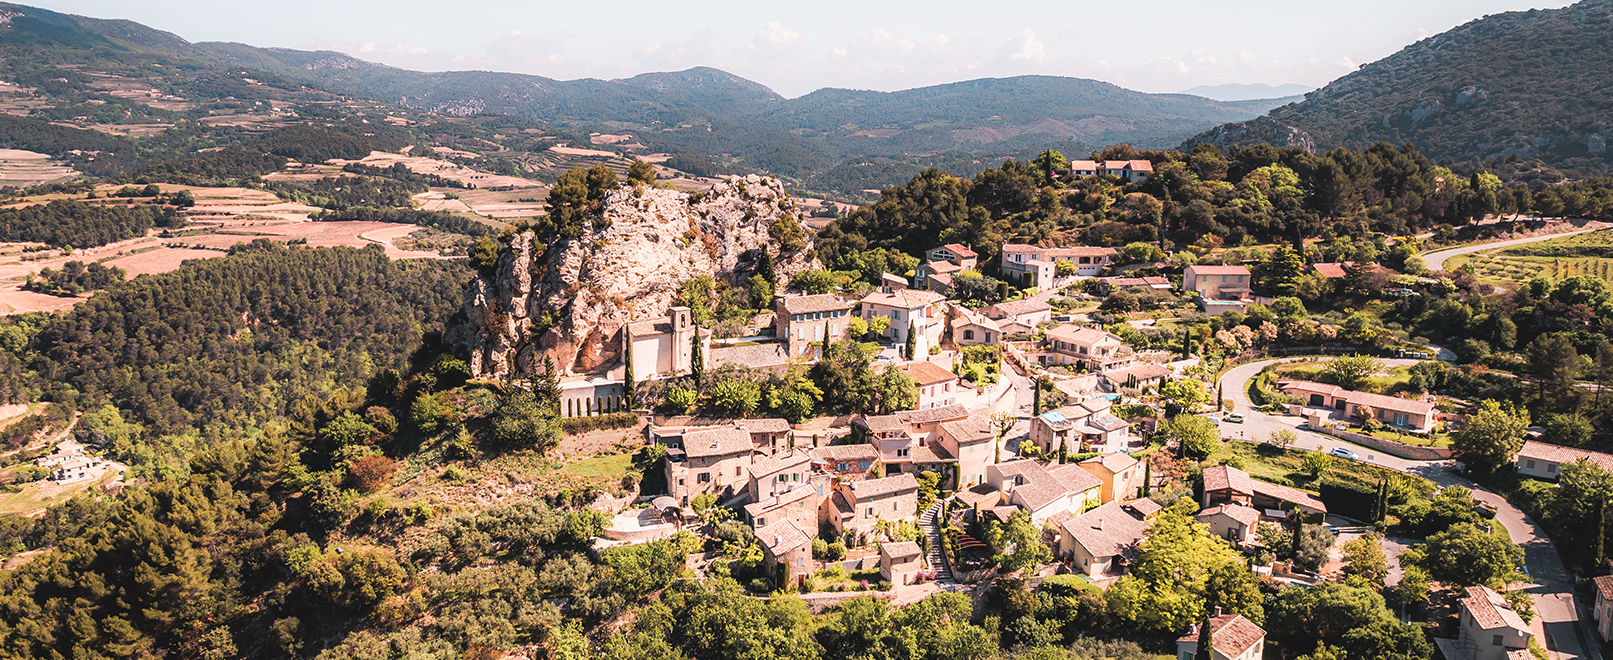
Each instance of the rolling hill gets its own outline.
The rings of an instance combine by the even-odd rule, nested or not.
[[[1186,149],[1199,142],[1245,145],[1264,142],[1323,151],[1339,147],[1361,149],[1379,141],[1416,144],[1423,153],[1441,161],[1537,159],[1570,175],[1585,176],[1613,173],[1613,152],[1606,148],[1613,131],[1613,77],[1608,76],[1607,63],[1613,59],[1613,0],[1587,0],[1565,8],[1490,15],[1418,42],[1306,95],[1304,101],[1279,107],[1259,119],[1220,126],[1184,143]]]
[[[1140,93],[1093,80],[1040,76],[976,80],[895,92],[825,89],[789,100],[760,84],[714,68],[647,74],[616,80],[558,80],[532,75],[478,71],[423,73],[376,64],[333,52],[266,48],[234,43],[196,43],[137,23],[79,17],[21,5],[0,4],[7,19],[0,27],[0,73],[24,85],[63,79],[75,84],[105,83],[87,78],[108,75],[148,84],[157,91],[187,98],[200,95],[214,101],[325,93],[448,116],[519,116],[576,132],[631,133],[647,150],[672,153],[717,169],[774,172],[801,186],[840,193],[899,184],[927,165],[961,160],[940,155],[961,151],[967,165],[1055,146],[1076,156],[1121,141],[1144,147],[1166,147],[1219,124],[1248,120],[1291,99],[1220,102],[1193,95]],[[871,162],[879,166],[850,178],[833,175],[834,170],[863,167]],[[154,122],[172,117],[136,108]],[[78,78],[61,75],[65,64]]]

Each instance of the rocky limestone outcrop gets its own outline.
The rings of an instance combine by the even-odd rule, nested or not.
[[[626,323],[664,318],[682,284],[703,274],[729,283],[751,275],[763,248],[774,256],[776,276],[781,284],[800,271],[817,267],[812,255],[812,232],[799,222],[799,213],[777,180],[753,175],[721,182],[706,193],[693,195],[671,190],[626,186],[606,194],[600,214],[591,218],[580,237],[545,245],[529,230],[510,235],[492,272],[479,275],[465,287],[464,317],[449,327],[444,338],[450,349],[469,356],[473,375],[500,379],[509,373],[530,374],[548,355],[564,374],[602,374],[619,364],[620,332]],[[769,233],[776,223],[799,232],[798,249],[783,251]]]

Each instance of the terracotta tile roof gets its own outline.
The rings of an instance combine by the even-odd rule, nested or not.
[[[785,297],[779,299],[779,306],[788,314],[795,314],[842,310],[848,310],[853,306],[852,302],[844,300],[833,294],[810,295]]]
[[[1212,617],[1209,622],[1212,630],[1212,644],[1217,654],[1230,658],[1238,658],[1267,636],[1265,631],[1240,615]],[[1197,633],[1190,633],[1179,638],[1178,642],[1196,642],[1198,638]]]
[[[980,506],[984,508],[991,508],[996,506],[1001,502],[1002,493],[988,484],[979,484],[971,488],[959,492],[954,496],[969,507]]]
[[[944,406],[913,411],[900,411],[892,415],[906,424],[922,424],[962,419],[970,416],[967,408],[961,404],[952,404]]]
[[[1103,340],[1112,340],[1116,342],[1122,341],[1118,336],[1105,331],[1074,324],[1067,324],[1047,330],[1046,336],[1050,340],[1057,340],[1069,343],[1091,345]]]
[[[988,419],[972,416],[965,419],[945,422],[940,425],[942,435],[960,444],[967,444],[992,440],[995,434]]]
[[[1343,278],[1346,274],[1347,263],[1316,263],[1311,266],[1315,272],[1325,278]]]
[[[1133,510],[1139,514],[1146,517],[1157,513],[1163,509],[1158,503],[1148,498],[1141,498],[1127,502],[1122,505]]]
[[[753,433],[781,433],[791,430],[791,425],[787,420],[780,418],[763,418],[759,419],[746,419],[736,420],[736,424],[742,427],[747,431]]]
[[[1075,160],[1069,162],[1072,171],[1076,172],[1089,171],[1094,172],[1099,169],[1099,165],[1096,161],[1086,160]]]
[[[1427,401],[1408,399],[1371,393],[1346,390],[1345,396],[1348,403],[1360,406],[1368,406],[1377,410],[1384,410],[1425,416],[1433,412],[1437,408],[1435,403]]]
[[[852,482],[850,486],[851,492],[859,501],[863,500],[891,495],[907,490],[916,490],[918,485],[913,475],[904,473],[896,476]]]
[[[960,306],[954,306],[955,312],[952,325],[956,337],[957,330],[969,325],[980,326],[988,330],[1001,333],[1001,329],[995,320]]]
[[[951,252],[956,256],[962,258],[979,256],[976,252],[969,248],[958,244],[947,244],[941,247]]]
[[[1613,576],[1599,576],[1593,580],[1599,595],[1603,600],[1613,601]]]
[[[740,428],[725,427],[687,431],[682,435],[684,450],[689,457],[707,457],[749,453],[753,448],[749,433]]]
[[[1580,449],[1531,440],[1527,440],[1517,454],[1517,458],[1525,458],[1561,464],[1571,463],[1584,459],[1605,469],[1613,469],[1613,454]]]
[[[1330,397],[1339,395],[1348,391],[1336,385],[1327,384],[1302,380],[1279,380],[1277,384],[1280,390],[1286,393],[1291,390],[1325,395]]]
[[[880,552],[882,556],[888,557],[892,559],[905,559],[917,557],[922,555],[922,550],[916,542],[908,541],[901,542],[889,542],[881,544]]]
[[[1145,364],[1102,372],[1102,376],[1111,383],[1124,384],[1133,376],[1142,381],[1170,377],[1174,373],[1170,368],[1160,364]]]
[[[1246,472],[1227,466],[1216,466],[1203,471],[1204,492],[1212,492],[1226,490],[1231,490],[1237,493],[1248,495],[1252,495],[1254,491],[1252,481]]]
[[[810,544],[812,537],[798,527],[790,519],[786,518],[756,530],[757,539],[765,546],[774,557],[779,557],[806,544]]]
[[[1051,311],[1051,306],[1044,300],[1031,298],[1017,301],[998,303],[982,309],[981,312],[993,319],[999,319]]]
[[[1101,479],[1084,470],[1077,464],[1066,464],[1049,468],[1047,471],[1060,482],[1069,493],[1081,493],[1094,488],[1101,487],[1102,483]]]
[[[1118,503],[1110,502],[1065,522],[1062,527],[1073,539],[1095,557],[1129,555],[1135,552],[1135,547],[1146,535],[1149,524],[1126,511]]]
[[[1081,461],[1081,464],[1094,465],[1100,465],[1111,473],[1118,473],[1136,465],[1140,462],[1127,454],[1117,452],[1104,454]]]
[[[1507,603],[1501,595],[1488,587],[1476,586],[1466,588],[1467,597],[1459,601],[1463,609],[1467,610],[1473,619],[1482,629],[1489,630],[1503,627],[1528,632],[1529,627]]]
[[[808,452],[798,449],[793,449],[776,455],[759,458],[752,462],[750,473],[753,479],[761,480],[782,471],[795,467],[802,467],[810,463],[811,457]]]
[[[1328,509],[1325,503],[1315,497],[1293,488],[1251,479],[1251,483],[1255,494],[1294,504],[1303,509],[1316,513],[1326,513]]]
[[[1152,288],[1161,287],[1170,288],[1170,279],[1163,277],[1144,277],[1140,278],[1130,277],[1110,277],[1108,278],[1100,278],[1101,281],[1105,282],[1112,287],[1145,287]]]
[[[958,380],[958,376],[932,362],[922,360],[899,368],[915,379],[920,387],[928,386]]]
[[[1189,267],[1193,272],[1194,275],[1207,275],[1211,276],[1220,275],[1249,275],[1250,271],[1246,267],[1242,266],[1212,265],[1195,265]]]
[[[952,277],[950,274],[937,272],[928,276],[927,279],[933,282],[939,283],[949,289],[955,285]]]
[[[1025,244],[1004,244],[1001,249],[1002,254],[1035,254],[1044,255],[1048,261],[1059,258],[1090,257],[1103,257],[1112,256],[1118,253],[1116,249],[1109,247],[1090,247],[1086,246],[1064,247],[1042,247]]]
[[[949,274],[964,270],[964,267],[948,261],[941,260],[928,262],[923,266],[928,269],[932,275],[937,274]]]
[[[816,488],[807,484],[803,484],[790,490],[754,503],[749,504],[744,507],[745,512],[753,519],[760,517],[785,506],[810,497],[816,493]]]
[[[904,430],[903,420],[898,415],[867,416],[865,415],[857,418],[856,423],[875,433],[892,433]]]
[[[773,342],[740,346],[713,346],[709,354],[710,365],[737,364],[749,367],[760,367],[787,363],[788,358],[784,344]]]
[[[1217,515],[1224,515],[1251,528],[1259,522],[1260,513],[1253,508],[1239,504],[1228,503],[1203,510],[1194,517],[1204,519]]]
[[[635,337],[643,337],[661,334],[672,334],[672,326],[669,320],[663,318],[631,323],[628,326],[629,333]]]
[[[860,301],[864,304],[874,304],[903,309],[915,309],[940,302],[946,299],[944,295],[931,291],[905,289],[889,293],[877,292],[870,293]]]
[[[911,448],[909,454],[910,462],[918,464],[928,464],[950,462],[957,460],[943,447],[919,445]]]
[[[830,445],[818,447],[810,450],[815,457],[832,462],[872,461],[878,459],[879,455],[878,449],[870,444],[850,444],[848,445]]]

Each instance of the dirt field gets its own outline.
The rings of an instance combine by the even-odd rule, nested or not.
[[[478,188],[498,187],[531,188],[542,187],[541,183],[517,177],[498,175],[470,169],[445,161],[430,158],[380,152],[376,151],[358,162],[378,167],[389,167],[396,163],[403,163],[409,170],[418,174],[431,174],[472,185]]]
[[[546,200],[548,189],[521,188],[508,191],[495,191],[482,189],[464,190],[434,189],[428,192],[415,195],[412,199],[424,210],[432,210],[468,212],[501,220],[509,218],[538,216],[547,214]],[[450,199],[446,196],[451,193],[460,199]]]
[[[400,249],[394,244],[394,240],[424,229],[411,225],[393,225],[360,234],[360,238],[366,241],[381,244],[386,250],[387,256],[391,259],[445,259],[452,258],[442,256],[435,252],[408,251]]]
[[[16,149],[0,149],[0,185],[5,185],[22,187],[57,181],[64,181],[78,174],[71,167],[54,162],[49,155]]]
[[[179,268],[184,261],[192,259],[205,259],[223,257],[226,253],[215,250],[204,250],[168,247],[162,247],[128,256],[111,259],[102,262],[104,266],[122,268],[126,271],[128,277],[132,278],[140,275],[167,272]]]

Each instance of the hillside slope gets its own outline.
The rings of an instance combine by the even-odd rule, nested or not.
[[[1423,153],[1442,161],[1485,160],[1510,157],[1537,158],[1566,172],[1584,176],[1613,172],[1613,153],[1606,148],[1613,134],[1613,77],[1608,76],[1607,63],[1613,59],[1613,0],[1587,0],[1563,9],[1503,13],[1479,19],[1411,45],[1311,93],[1302,102],[1283,106],[1256,120],[1220,126],[1186,142],[1184,149],[1198,142],[1246,145],[1263,142],[1323,151],[1339,147],[1361,149],[1379,141],[1416,144]]]

